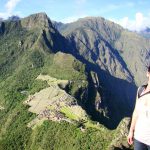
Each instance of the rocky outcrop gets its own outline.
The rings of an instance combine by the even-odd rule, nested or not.
[[[130,146],[127,142],[127,136],[129,131],[130,119],[131,118],[124,118],[120,123],[116,130],[115,137],[115,138],[111,143],[109,147],[110,150],[132,150],[133,148],[133,146]]]
[[[36,29],[48,28],[52,28],[53,26],[50,20],[46,14],[44,13],[36,13],[38,14],[29,15],[31,16],[22,19],[21,22],[22,27],[23,27],[29,30],[35,29],[38,28]]]

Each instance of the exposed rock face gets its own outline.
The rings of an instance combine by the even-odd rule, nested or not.
[[[67,24],[65,24],[61,22],[52,21],[53,24],[55,28],[59,31],[63,29]]]
[[[21,21],[22,26],[26,28],[32,30],[30,29],[34,29],[39,28],[37,29],[46,28],[51,28],[52,26],[52,24],[50,20],[46,14],[44,13],[40,13],[31,15],[30,16],[23,19]]]
[[[74,23],[68,25],[62,32],[70,41],[75,48],[74,55],[77,54],[81,55],[82,57],[91,62],[93,62],[97,64],[102,70],[106,71],[113,76],[126,80],[130,82],[134,79],[133,78],[129,70],[125,67],[125,63],[123,59],[121,57],[118,52],[113,46],[114,41],[115,41],[120,37],[120,33],[121,33],[123,29],[119,26],[102,18],[86,18],[78,21]]]
[[[146,82],[146,66],[149,65],[150,51],[150,40],[144,38],[135,33],[124,31],[123,31],[120,37],[115,43],[115,48],[122,51],[120,54],[125,61],[127,66],[134,77],[135,82],[138,86]]]
[[[138,34],[133,32],[129,32],[118,25],[103,18],[97,17],[90,17],[88,18],[80,19],[76,22],[68,24],[61,29],[60,28],[60,32],[69,39],[75,48],[73,53],[83,56],[85,59],[95,63],[102,69],[106,71],[113,76],[131,82],[135,82],[137,86],[144,82],[143,74],[145,67],[149,62],[148,62],[150,46],[150,40],[144,38]]]
[[[109,147],[110,150],[117,150],[115,149],[120,150],[132,150],[133,148],[133,146],[130,146],[127,142],[127,137],[129,130],[130,122],[130,118],[124,118],[120,123],[116,130],[116,137],[111,143]]]

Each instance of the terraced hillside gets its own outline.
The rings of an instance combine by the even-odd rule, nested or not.
[[[30,127],[37,124],[39,121],[41,124],[41,119],[44,121],[46,119],[54,121],[66,121],[71,122],[71,120],[81,121],[80,120],[87,122],[87,115],[85,111],[77,104],[77,100],[72,96],[67,93],[62,89],[58,86],[62,84],[64,88],[66,86],[70,83],[69,82],[68,80],[61,80],[44,75],[40,75],[36,78],[48,82],[49,85],[50,86],[44,89],[43,89],[37,93],[36,93],[33,95],[29,95],[28,99],[23,103],[26,104],[30,106],[29,111],[37,114],[37,118],[36,118],[28,124],[28,127]]]

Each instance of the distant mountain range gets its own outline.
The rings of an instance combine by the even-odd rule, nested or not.
[[[140,34],[146,38],[150,38],[150,28],[148,27],[144,30],[140,31]]]
[[[21,19],[19,16],[17,16],[13,15],[13,16],[8,17],[8,19],[0,18],[0,21],[5,21],[3,20],[7,21],[5,20],[13,21],[17,21]]]
[[[128,130],[129,122],[134,106],[137,87],[147,82],[145,71],[146,66],[150,64],[150,39],[144,37],[136,33],[131,32],[112,22],[100,17],[87,17],[72,23],[64,24],[59,22],[51,21],[45,13],[38,13],[22,19],[15,16],[0,23],[0,107],[4,108],[0,114],[0,149],[11,149],[14,147],[17,149],[50,149],[53,145],[53,149],[57,149],[61,145],[63,149],[97,149],[98,146],[102,149],[132,149],[125,141]],[[32,121],[34,122],[35,114],[28,112],[28,106],[23,106],[24,101],[35,95],[39,98],[39,102],[35,102],[39,108],[45,108],[53,113],[51,115],[57,118],[58,114],[65,115],[63,118],[67,120],[74,120],[72,124],[64,122],[59,123],[50,121],[44,121],[41,126],[34,126],[32,130],[26,126]],[[54,99],[65,92],[72,97],[68,107],[62,108],[61,103],[57,100],[54,104],[60,108],[56,110],[43,102],[47,97]],[[83,116],[89,116],[87,123],[82,117],[76,116],[77,112],[74,108],[79,108],[80,112],[85,112]],[[41,74],[45,77],[49,76],[49,82],[40,81],[34,80]],[[42,96],[38,93],[45,93],[47,86],[51,93],[50,96],[42,94]],[[32,112],[34,112],[34,102],[36,98],[28,102],[32,107]],[[58,84],[60,90],[57,90],[56,82],[62,82],[67,81],[67,84]],[[72,118],[80,118],[78,121]],[[39,103],[43,104],[44,106],[40,106]],[[149,32],[149,29],[143,32]],[[74,98],[76,102],[74,107]],[[36,112],[40,112],[38,109]]]

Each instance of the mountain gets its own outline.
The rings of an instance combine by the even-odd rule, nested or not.
[[[105,109],[105,114],[109,116],[109,119],[104,121],[108,126],[118,118],[123,118],[126,116],[131,116],[134,105],[137,86],[139,86],[146,83],[146,66],[149,65],[150,51],[150,40],[143,37],[138,34],[124,29],[120,26],[103,18],[99,17],[87,17],[66,25],[63,29],[58,29],[70,42],[73,47],[71,53],[82,62],[86,63],[90,70],[94,70],[97,74],[100,85],[103,85],[103,89],[108,89],[105,91],[99,90],[102,97],[98,106],[100,112],[103,107],[108,109]],[[95,115],[92,117],[95,118]],[[90,113],[93,114],[93,112]]]
[[[18,16],[14,16],[14,15],[8,18],[9,21],[16,21],[20,20],[20,17]]]
[[[124,79],[126,78],[126,77],[120,77],[110,64],[107,59],[105,49],[107,46],[109,50],[109,52],[116,56],[117,57],[113,59],[118,59],[118,62],[123,66],[127,65],[126,68],[124,66],[123,69],[126,69],[126,74],[127,78],[128,82],[133,80],[133,75],[137,74],[135,79],[136,85],[139,85],[145,81],[143,80],[138,80],[142,78],[142,76],[140,72],[144,72],[140,68],[133,66],[136,64],[130,64],[130,60],[134,57],[134,60],[139,59],[138,56],[139,57],[143,60],[138,63],[137,61],[138,66],[144,66],[149,63],[148,60],[150,44],[149,43],[149,39],[146,39],[133,32],[124,29],[120,26],[112,22],[100,17],[86,17],[88,18],[80,19],[76,22],[65,25],[67,26],[62,30],[60,30],[61,33],[77,45],[79,50],[79,54],[81,55],[92,62],[92,61],[97,63],[98,65],[98,59],[100,56],[102,62],[99,62],[99,66],[104,69],[102,70],[108,70],[108,72],[114,76]],[[102,60],[102,56],[104,55],[106,58],[106,60]],[[104,42],[103,47],[101,46],[101,42]],[[135,68],[137,68],[138,72],[136,72]],[[80,53],[81,49],[82,47],[82,53],[81,51]],[[102,55],[102,51],[104,54]],[[132,55],[130,54],[133,53]],[[144,62],[145,59],[145,64]]]
[[[148,26],[147,28],[141,31],[140,32],[139,34],[146,38],[150,38],[150,28]]]
[[[108,89],[102,92],[99,88],[99,91],[105,96],[100,101],[99,105],[103,106],[107,109],[109,118],[113,118],[110,122],[108,121],[109,126],[115,119],[117,115],[120,119],[126,116],[130,116],[134,106],[134,103],[137,86],[138,86],[146,82],[146,79],[143,75],[145,71],[146,66],[149,62],[150,41],[137,34],[124,29],[120,26],[112,22],[100,17],[87,17],[79,20],[73,23],[67,24],[64,28],[60,30],[63,36],[67,38],[72,46],[72,48],[69,52],[82,62],[84,62],[90,70],[92,70],[97,73],[98,78],[100,85],[103,85],[103,89]]]
[[[145,65],[149,63],[149,49],[150,47],[149,40],[144,38],[133,32],[129,32],[128,30],[125,30],[118,25],[106,20],[102,18],[85,18],[71,24],[65,29],[62,32],[63,35],[72,40],[72,39],[76,42],[80,52],[82,49],[82,51],[81,55],[89,60],[97,63],[104,70],[106,70],[111,74],[116,77],[124,79],[127,79],[127,81],[135,81],[136,85],[141,85],[144,81],[141,74],[144,70]],[[112,61],[112,68],[109,62],[110,59],[112,59],[112,56],[105,56],[107,51],[105,50],[109,49],[108,51],[114,55],[114,60],[118,61],[125,71],[124,70],[125,74],[126,77],[120,76],[117,71],[119,67],[116,64],[116,71],[113,67],[115,66]],[[136,63],[136,67],[135,64],[131,63],[131,59],[137,61],[135,60],[139,60]],[[102,58],[103,55],[107,58],[104,59],[103,61]],[[102,62],[99,62],[99,57]],[[103,42],[103,48],[101,42]],[[87,50],[87,48],[89,48],[90,51]],[[100,54],[103,52],[105,54]],[[86,50],[89,52],[86,53]],[[140,67],[142,68],[138,67],[137,66],[142,66]],[[89,43],[87,42],[90,41]],[[81,46],[78,45],[80,44]]]
[[[3,18],[0,17],[0,22],[3,21]]]
[[[5,20],[0,23],[0,119],[0,149],[60,149],[58,148],[67,149],[133,149],[126,143],[126,136],[128,132],[129,118],[132,114],[137,86],[143,83],[145,79],[143,76],[145,64],[149,62],[150,41],[135,33],[127,31],[120,26],[101,17],[88,17],[69,24],[58,23],[50,20],[48,16],[44,13],[38,13],[22,19],[14,20]]]
[[[60,31],[67,25],[61,22],[52,21],[53,24],[56,29]]]

